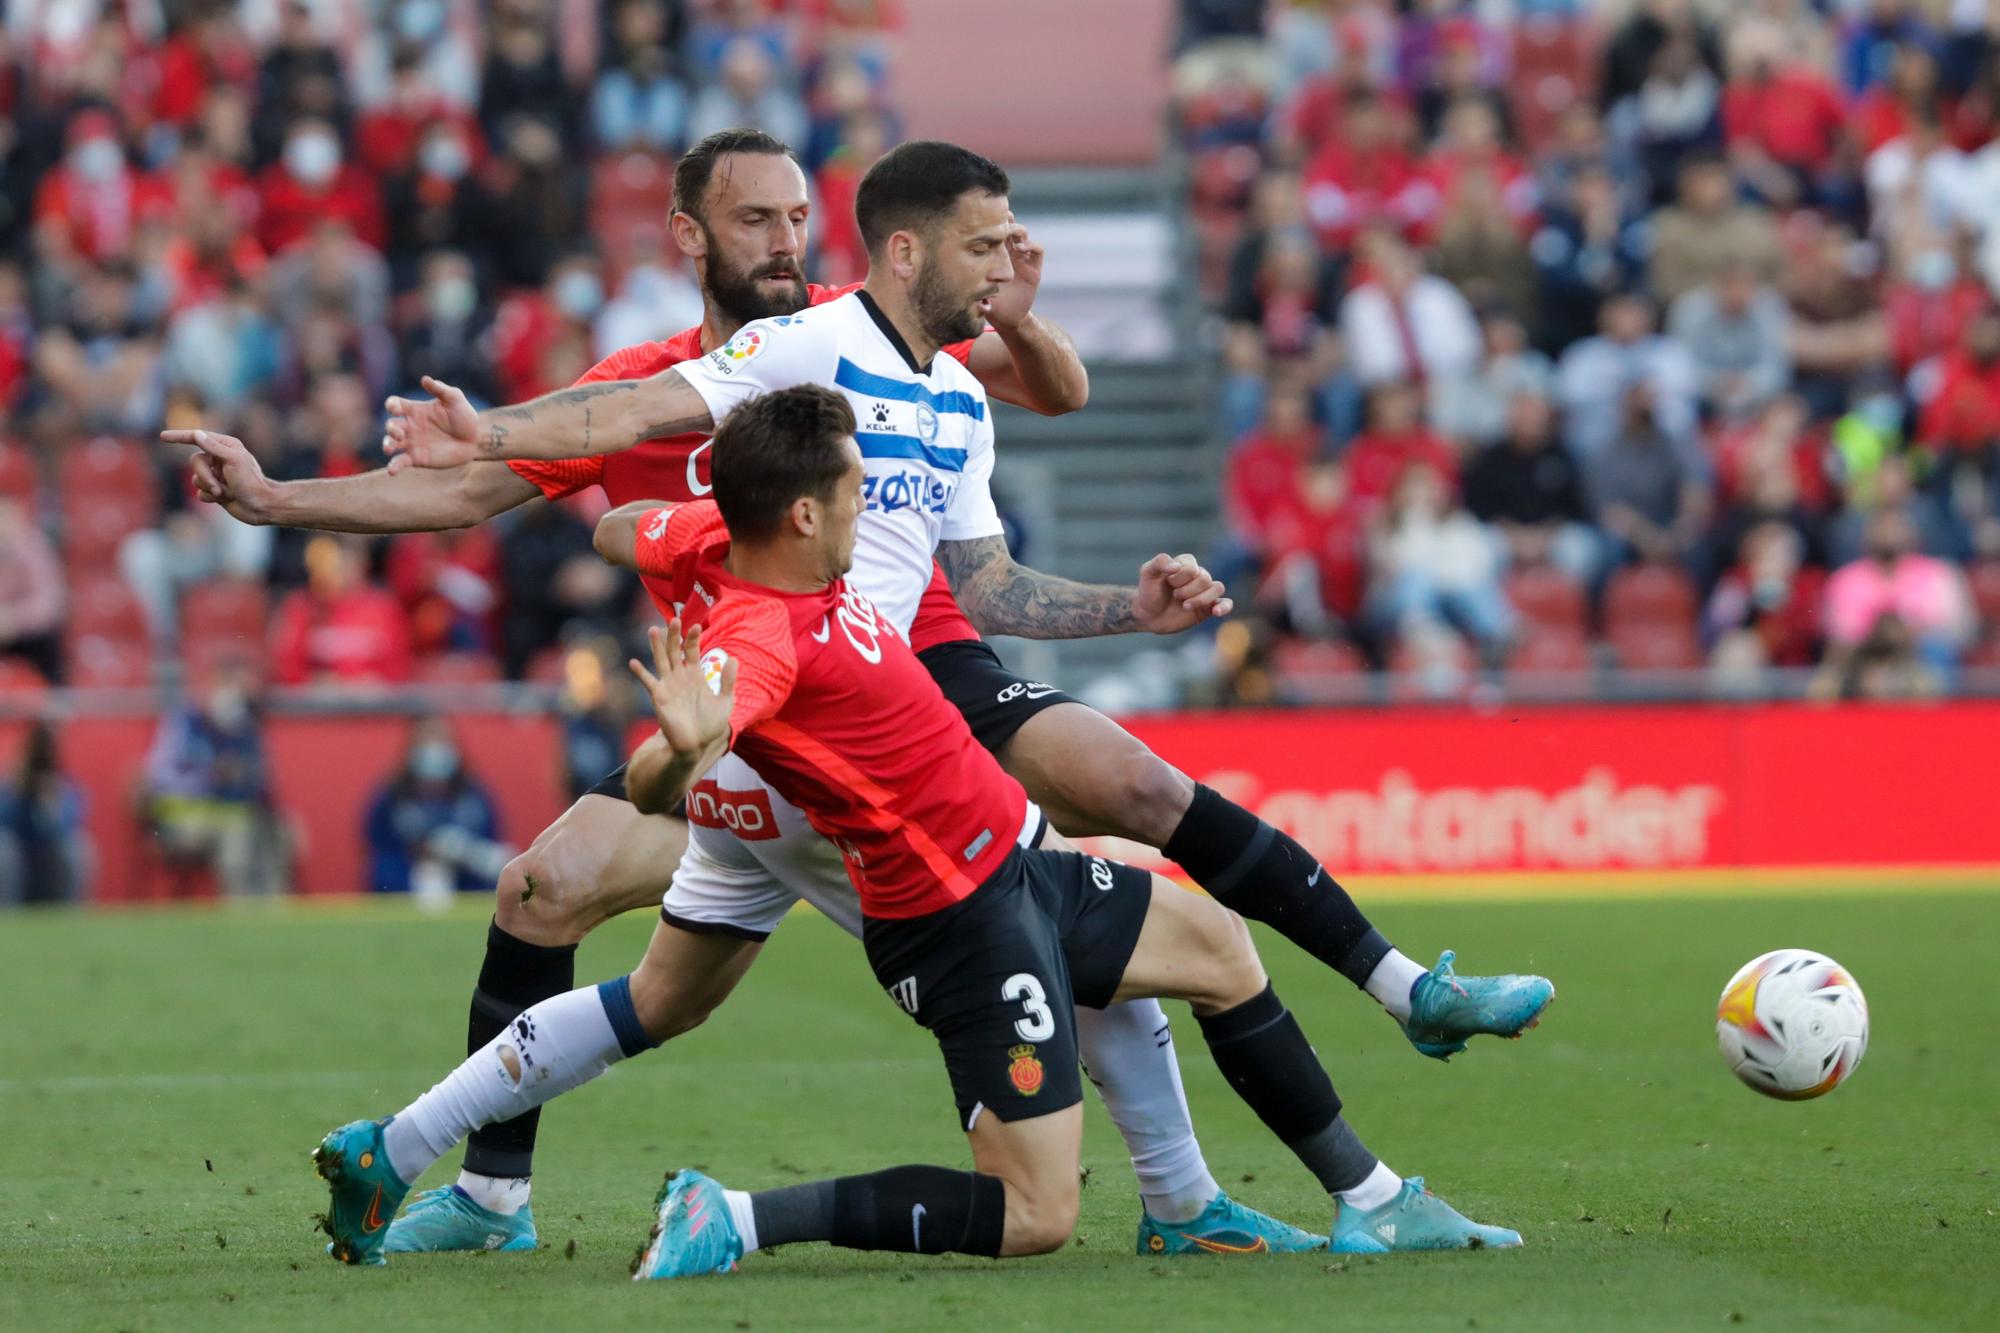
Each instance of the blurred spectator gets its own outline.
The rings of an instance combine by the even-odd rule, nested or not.
[[[416,311],[403,333],[398,355],[404,387],[413,389],[419,376],[428,375],[460,388],[477,402],[501,402],[491,373],[490,312],[483,310],[474,266],[463,253],[441,249],[424,256]]]
[[[163,370],[170,388],[192,390],[199,400],[218,414],[230,414],[272,381],[278,371],[282,333],[270,316],[261,293],[242,274],[231,271],[226,289],[213,298],[183,309],[168,326]]]
[[[1864,557],[1869,528],[1875,515],[1886,510],[1901,510],[1915,528],[1918,551],[1961,563],[1972,557],[1972,543],[1939,498],[1917,487],[1909,456],[1892,453],[1868,474],[1850,479],[1846,506],[1827,536],[1829,561],[1844,565]]]
[[[1917,442],[1942,457],[1983,455],[1989,452],[2000,428],[2000,315],[1989,304],[1967,323],[1955,349],[1941,359],[1936,387],[1922,409],[1917,428]]]
[[[397,48],[388,95],[361,117],[355,136],[358,162],[375,177],[385,178],[406,172],[413,164],[426,134],[441,127],[469,139],[478,132],[473,117],[439,93],[426,65],[424,48],[408,43]],[[421,0],[416,5],[403,5],[403,10],[424,13],[429,6]]]
[[[1371,541],[1375,580],[1369,595],[1368,616],[1381,636],[1412,636],[1447,624],[1474,641],[1488,666],[1500,665],[1514,635],[1515,617],[1499,582],[1504,562],[1493,535],[1466,512],[1452,505],[1448,482],[1435,468],[1415,463],[1401,474]]]
[[[1790,312],[1789,348],[1793,365],[1793,390],[1810,403],[1816,416],[1835,418],[1845,410],[1854,389],[1887,366],[1890,358],[1890,329],[1881,312],[1877,282],[1877,254],[1843,224],[1822,222],[1808,215],[1800,215],[1788,229],[1794,237],[1783,290]]]
[[[1552,564],[1586,587],[1594,582],[1599,560],[1599,545],[1582,470],[1556,436],[1551,406],[1545,396],[1524,388],[1509,400],[1505,438],[1481,450],[1467,465],[1463,484],[1467,508],[1478,520],[1490,525],[1503,538],[1509,562],[1518,566]]]
[[[312,538],[304,553],[309,585],[288,595],[278,607],[273,628],[272,658],[275,680],[281,684],[393,684],[407,682],[411,675],[411,646],[408,620],[394,597],[366,581],[364,549],[355,539],[323,535]]]
[[[1387,500],[1403,474],[1413,465],[1422,464],[1436,471],[1450,487],[1455,485],[1458,471],[1457,457],[1450,443],[1425,428],[1421,394],[1412,384],[1394,382],[1377,385],[1369,394],[1365,431],[1351,441],[1344,456],[1355,501],[1372,508]]]
[[[604,304],[593,327],[594,349],[608,355],[611,351],[649,341],[664,340],[683,329],[700,324],[705,314],[700,289],[677,250],[669,251],[661,243],[649,243],[636,248],[613,297]],[[822,250],[822,277],[828,276]]]
[[[1864,555],[1832,573],[1826,588],[1826,634],[1833,648],[1856,655],[1882,630],[1883,620],[1893,620],[1923,664],[1947,680],[1956,668],[1958,656],[1975,626],[1963,575],[1949,563],[1917,552],[1915,526],[1900,509],[1883,509],[1868,524]]]
[[[1856,88],[1866,89],[1854,104],[1850,128],[1859,150],[1864,156],[1911,132],[1920,118],[1938,112],[1939,72],[1933,52],[1922,42],[1894,41],[1876,50],[1886,55],[1886,70],[1879,78],[1872,75]]]
[[[743,127],[759,128],[786,143],[805,143],[808,128],[805,108],[795,93],[783,85],[766,44],[747,36],[730,41],[722,53],[718,80],[702,89],[695,97],[686,134],[692,142],[724,129]]]
[[[232,897],[286,894],[289,890],[290,860],[283,823],[275,809],[253,675],[244,667],[229,665],[218,670],[198,705],[182,702],[161,717],[146,764],[138,801],[142,814],[170,869],[212,868],[224,892]]]
[[[296,121],[314,117],[333,125],[344,125],[348,117],[339,55],[325,42],[315,18],[314,6],[306,0],[281,0],[276,42],[265,57],[258,73],[256,133],[258,161],[267,162],[278,156]],[[333,166],[338,167],[338,141]]]
[[[18,501],[0,495],[0,657],[18,658],[31,664],[50,683],[59,683],[64,676],[60,634],[65,604],[63,570],[52,544]]]
[[[63,772],[54,724],[41,718],[29,730],[13,774],[0,780],[0,907],[28,904],[80,902],[90,895],[93,853],[85,826],[87,810],[81,786]]]
[[[1304,168],[1307,210],[1322,244],[1330,249],[1345,249],[1366,229],[1380,228],[1412,238],[1426,235],[1435,218],[1439,201],[1437,188],[1401,141],[1394,113],[1377,94],[1364,90],[1350,94],[1342,109],[1338,135],[1327,138]]]
[[[1562,349],[1597,330],[1602,305],[1608,298],[1637,287],[1644,277],[1650,240],[1647,225],[1631,215],[1609,170],[1599,161],[1580,162],[1553,199],[1529,251],[1539,274],[1537,335],[1542,346]]]
[[[1565,438],[1573,454],[1587,467],[1613,444],[1624,428],[1628,387],[1643,383],[1650,392],[1655,425],[1667,438],[1680,444],[1691,440],[1696,425],[1697,379],[1695,366],[1683,344],[1653,332],[1653,307],[1643,296],[1627,294],[1605,301],[1600,314],[1600,334],[1570,346],[1558,364],[1557,399],[1564,412]]]
[[[1599,93],[1607,109],[1638,91],[1653,68],[1657,53],[1672,40],[1685,41],[1693,51],[1697,65],[1717,73],[1721,68],[1720,48],[1712,29],[1691,0],[1643,0],[1615,30],[1605,48]]]
[[[1268,569],[1260,593],[1260,602],[1289,632],[1312,637],[1327,637],[1357,628],[1367,581],[1367,507],[1354,502],[1347,468],[1339,462],[1309,463],[1296,473],[1293,491],[1274,505],[1267,528]]]
[[[484,205],[483,244],[492,279],[503,287],[540,285],[561,250],[574,245],[583,211],[578,179],[567,169],[564,142],[557,122],[530,114],[508,115],[496,154],[480,183],[488,198]]]
[[[1490,308],[1481,319],[1485,355],[1477,368],[1450,392],[1433,397],[1430,414],[1432,425],[1450,439],[1480,445],[1495,442],[1508,432],[1509,416],[1517,396],[1525,394],[1546,398],[1552,390],[1553,368],[1547,358],[1528,345],[1528,330],[1509,308]]]
[[[626,758],[626,740],[634,715],[634,692],[624,684],[627,677],[614,640],[604,639],[570,648],[563,656],[563,681],[558,707],[562,722],[562,784],[570,800],[578,800],[598,786]]]
[[[1777,228],[1768,209],[1738,200],[1729,168],[1721,159],[1707,155],[1690,158],[1680,169],[1677,203],[1658,212],[1654,219],[1654,242],[1646,278],[1655,298],[1670,305],[1684,294],[1716,278],[1731,264],[1747,265],[1762,283],[1775,283],[1780,276],[1782,258]]]
[[[1788,387],[1790,379],[1789,316],[1783,299],[1774,289],[1761,284],[1753,263],[1730,256],[1715,278],[1685,293],[1673,304],[1668,317],[1668,334],[1686,347],[1695,365],[1702,404],[1708,410],[1727,419],[1744,419]]]
[[[1453,383],[1473,371],[1482,349],[1477,321],[1464,296],[1446,280],[1424,272],[1417,255],[1390,232],[1377,230],[1365,237],[1360,251],[1366,274],[1341,303],[1340,322],[1356,376],[1366,386],[1396,379]]]
[[[1682,162],[1691,155],[1714,148],[1721,142],[1721,86],[1692,37],[1669,37],[1651,58],[1647,75],[1635,91],[1608,107],[1604,129],[1611,145],[1643,183],[1648,204],[1663,203],[1669,197]]]
[[[1508,187],[1494,168],[1482,164],[1464,168],[1457,178],[1440,221],[1432,262],[1438,278],[1451,283],[1474,308],[1496,305],[1517,309],[1532,309],[1536,294],[1537,273],[1522,228],[1533,221],[1533,210],[1518,213],[1509,207],[1506,197]]]
[[[501,584],[508,592],[501,628],[502,653],[508,676],[518,678],[535,654],[557,643],[565,625],[575,621],[614,632],[637,587],[622,571],[616,570],[597,557],[592,542],[592,528],[562,507],[537,501],[526,506],[501,539]]]
[[[1635,561],[1680,562],[1692,553],[1709,517],[1708,493],[1698,459],[1672,442],[1658,426],[1652,389],[1641,380],[1625,390],[1621,430],[1611,446],[1585,463],[1598,523],[1611,543],[1612,565]]]
[[[497,538],[488,527],[398,535],[390,544],[384,578],[408,615],[413,649],[420,657],[449,652],[491,655],[497,648],[497,622],[502,590],[498,582],[499,550]]]
[[[75,430],[135,436],[159,420],[163,408],[160,345],[151,321],[158,312],[147,308],[150,294],[141,290],[137,275],[129,265],[119,262],[87,270],[70,295],[61,323],[43,329],[32,354],[36,374],[53,401],[67,414]]]
[[[1225,475],[1223,501],[1230,549],[1211,562],[1229,572],[1217,574],[1227,583],[1251,574],[1273,553],[1275,526],[1298,499],[1302,471],[1321,456],[1326,441],[1312,418],[1310,398],[1297,373],[1274,379],[1266,398],[1262,425],[1233,444]]]
[[[1813,697],[1827,699],[1908,699],[1932,697],[1945,691],[1947,675],[1926,660],[1909,626],[1893,613],[1881,615],[1864,641],[1854,645],[1831,644],[1809,690]]]
[[[1820,195],[1822,175],[1832,168],[1846,113],[1833,82],[1810,62],[1810,53],[1788,48],[1783,30],[1768,18],[1746,17],[1732,29],[1722,109],[1725,136],[1733,163],[1760,196],[1777,207],[1812,202]]]
[[[1804,547],[1796,532],[1787,525],[1772,523],[1753,528],[1745,537],[1739,561],[1720,578],[1704,610],[1703,625],[1715,655],[1760,667],[1808,667],[1817,660],[1820,636],[1820,613],[1825,581],[1822,572],[1804,565]]]
[[[593,137],[600,148],[672,152],[687,141],[686,126],[690,94],[675,74],[667,41],[670,16],[663,0],[618,0],[612,14],[613,44],[591,98]]]
[[[1865,13],[1849,30],[1841,57],[1842,74],[1849,92],[1862,93],[1893,79],[1897,67],[1911,51],[1928,56],[1938,36],[1911,0],[1866,0]]]
[[[266,251],[276,255],[329,221],[344,222],[359,241],[378,250],[387,243],[386,223],[374,175],[361,165],[346,161],[342,144],[332,125],[322,119],[308,118],[294,122],[287,133],[281,158],[266,168],[259,179],[260,207],[258,239]]]
[[[1889,352],[1897,371],[1905,375],[1956,350],[1968,324],[1990,304],[1992,298],[1967,256],[1970,234],[1961,232],[1961,244],[1955,248],[1933,239],[1906,248],[1881,296],[1882,312],[1888,326]]]
[[[389,222],[389,264],[397,290],[406,290],[420,279],[419,261],[431,250],[453,249],[467,256],[477,269],[492,263],[494,200],[475,170],[472,129],[454,122],[441,121],[428,126],[405,170],[386,179],[385,199]]]
[[[497,806],[485,785],[466,770],[451,724],[441,717],[422,718],[412,727],[400,769],[371,797],[363,827],[369,855],[368,888],[377,893],[414,893],[423,898],[458,891],[490,891],[512,851],[501,839]]]
[[[605,304],[601,264],[593,254],[572,254],[553,266],[540,290],[519,292],[503,301],[496,312],[491,333],[491,357],[500,401],[516,403],[571,384],[594,364],[592,325]]]
[[[70,121],[65,158],[42,177],[33,208],[39,252],[45,261],[60,262],[74,255],[95,264],[126,254],[143,211],[166,206],[168,200],[162,182],[133,170],[118,136],[118,121],[105,110],[86,110]]]
[[[189,588],[220,580],[260,581],[268,570],[274,545],[273,530],[242,524],[215,505],[185,503],[164,515],[158,528],[144,528],[128,535],[118,549],[118,567],[124,580],[138,598],[154,636],[159,642],[174,642],[178,626],[178,603]]]
[[[1355,386],[1343,372],[1341,344],[1333,326],[1330,291],[1319,252],[1307,233],[1283,230],[1268,237],[1261,248],[1262,261],[1255,279],[1239,305],[1229,310],[1224,356],[1226,373],[1221,396],[1224,427],[1232,436],[1252,429],[1261,414],[1266,372],[1273,362],[1303,364],[1309,376],[1324,385],[1319,409],[1338,438],[1351,434],[1355,423]]]
[[[1512,144],[1517,138],[1511,104],[1497,86],[1477,29],[1466,23],[1441,24],[1433,67],[1417,93],[1415,107],[1419,135],[1426,143],[1437,140],[1452,107],[1470,102],[1482,105],[1491,115],[1499,140]]]
[[[486,138],[497,143],[511,137],[510,128],[523,118],[551,128],[563,151],[578,145],[582,98],[569,86],[551,39],[549,6],[545,0],[498,0],[488,14],[489,47],[481,83],[479,118]]]

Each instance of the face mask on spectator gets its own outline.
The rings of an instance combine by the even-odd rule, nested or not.
[[[226,731],[235,731],[249,718],[249,703],[241,692],[232,688],[220,688],[210,697],[208,711],[211,721]]]
[[[303,184],[316,187],[326,184],[335,176],[341,164],[341,151],[337,140],[329,133],[316,131],[297,136],[288,143],[284,153],[284,161],[289,172]]]
[[[411,773],[420,780],[430,782],[445,782],[456,776],[459,766],[459,757],[455,748],[447,742],[429,741],[416,747],[410,758]]]
[[[469,318],[477,304],[477,289],[470,279],[460,276],[452,276],[439,281],[429,289],[428,306],[433,318],[443,322],[456,323]]]
[[[425,173],[445,180],[456,181],[464,176],[469,166],[469,153],[456,135],[438,135],[425,142],[420,155],[420,166]]]
[[[124,165],[124,155],[116,141],[108,137],[94,137],[80,144],[69,155],[70,165],[83,179],[100,184],[115,178]]]
[[[1956,260],[1947,250],[1926,250],[1913,258],[1909,267],[1909,275],[1914,284],[1927,291],[1939,291],[1949,287],[1958,277]]]
[[[571,270],[558,279],[553,294],[555,303],[565,316],[573,320],[582,321],[591,318],[603,305],[603,291],[601,282],[594,274],[583,270]]]

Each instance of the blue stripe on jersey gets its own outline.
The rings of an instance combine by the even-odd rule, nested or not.
[[[984,421],[986,414],[986,403],[976,395],[957,390],[937,392],[919,383],[894,379],[866,371],[843,356],[838,363],[834,383],[841,388],[871,397],[899,401],[928,403],[937,413],[966,415],[977,421]]]
[[[857,431],[854,437],[864,458],[902,458],[926,463],[942,471],[958,473],[964,470],[968,453],[966,449],[926,445],[915,436],[891,432]]]

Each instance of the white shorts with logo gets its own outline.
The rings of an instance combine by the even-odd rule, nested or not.
[[[662,917],[670,923],[697,933],[719,933],[760,940],[772,933],[795,902],[805,900],[857,939],[861,933],[861,908],[839,850],[811,826],[804,813],[784,799],[738,756],[729,753],[694,786],[685,802],[690,842],[663,900]],[[1017,838],[1024,848],[1039,840],[1044,821],[1038,807],[1030,800]]]

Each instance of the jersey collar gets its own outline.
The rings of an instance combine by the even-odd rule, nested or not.
[[[927,377],[931,372],[931,362],[918,363],[902,335],[865,289],[857,289],[855,294],[863,308],[913,373]]]

